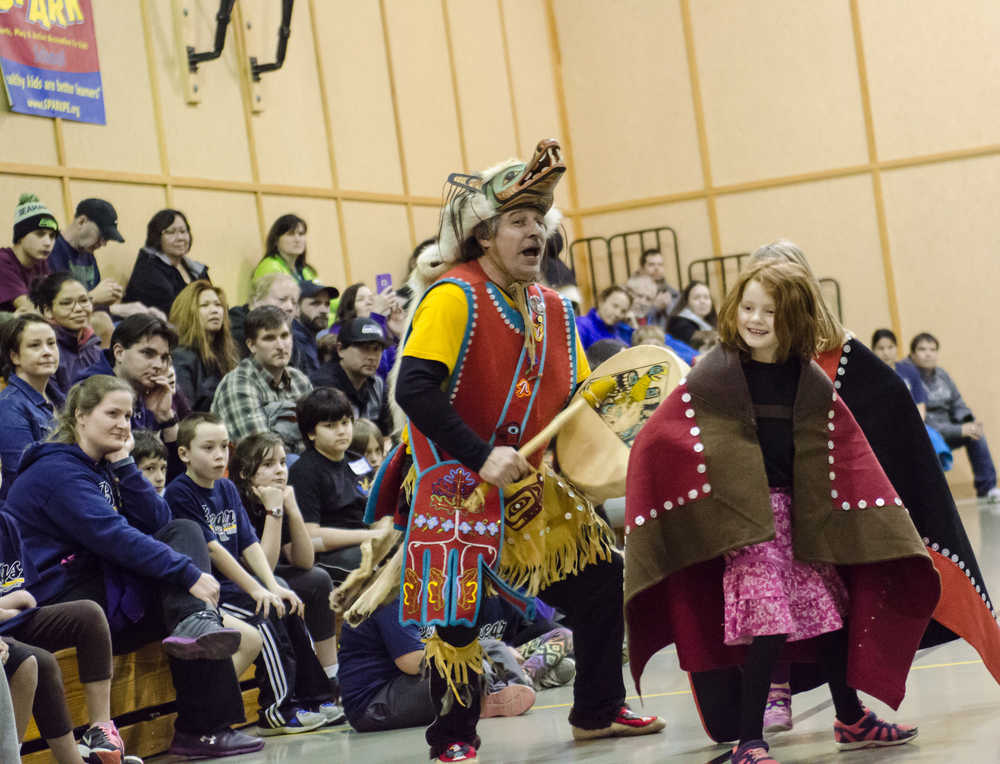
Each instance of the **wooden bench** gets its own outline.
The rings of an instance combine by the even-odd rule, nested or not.
[[[173,735],[173,724],[176,717],[175,698],[168,661],[159,643],[152,643],[133,653],[114,656],[111,695],[111,711],[129,753],[143,757],[150,756],[167,751]],[[82,727],[88,722],[84,691],[78,677],[75,648],[56,652],[62,673],[67,701],[74,727]],[[26,732],[21,759],[27,764],[47,764],[55,761],[32,720]],[[258,690],[254,685],[254,669],[252,665],[240,679],[247,721],[256,721],[258,710]]]

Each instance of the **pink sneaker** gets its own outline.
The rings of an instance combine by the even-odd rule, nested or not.
[[[733,749],[731,760],[732,764],[780,764],[777,760],[770,756],[768,744],[762,740],[749,740]]]
[[[918,728],[912,726],[888,723],[880,719],[868,709],[864,709],[865,714],[859,721],[852,725],[847,725],[836,719],[834,725],[835,743],[840,750],[847,750],[898,745],[906,743],[915,738],[918,733]]]
[[[510,684],[496,692],[487,694],[483,698],[481,710],[481,718],[518,716],[524,713],[532,707],[536,698],[535,690],[527,685],[517,684]]]
[[[788,684],[772,684],[768,696],[763,719],[763,726],[764,732],[769,733],[791,730],[793,726],[791,711],[791,693]]]

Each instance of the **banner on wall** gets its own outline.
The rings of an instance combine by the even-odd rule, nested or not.
[[[91,0],[0,0],[0,69],[11,110],[20,113],[61,118],[105,125],[104,95],[98,56]]]

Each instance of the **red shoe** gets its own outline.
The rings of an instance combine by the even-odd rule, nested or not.
[[[584,729],[576,726],[572,727],[574,740],[587,740],[610,737],[644,735],[661,731],[665,726],[665,722],[657,716],[641,716],[633,712],[626,704],[619,709],[617,716],[609,726],[597,729]]]
[[[859,721],[852,725],[847,725],[835,719],[834,730],[836,745],[841,750],[848,750],[899,745],[913,740],[918,735],[918,728],[913,726],[888,723],[880,719],[868,709],[864,709],[866,713]]]
[[[448,746],[434,761],[444,764],[478,764],[478,760],[477,749],[472,744],[457,742]]]
[[[769,753],[769,746],[764,740],[750,740],[733,749],[731,760],[732,764],[780,764]]]

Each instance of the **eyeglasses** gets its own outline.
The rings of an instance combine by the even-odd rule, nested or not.
[[[71,308],[77,305],[85,307],[89,306],[91,303],[91,299],[87,294],[75,300],[60,300],[56,302],[56,306],[63,308]]]

